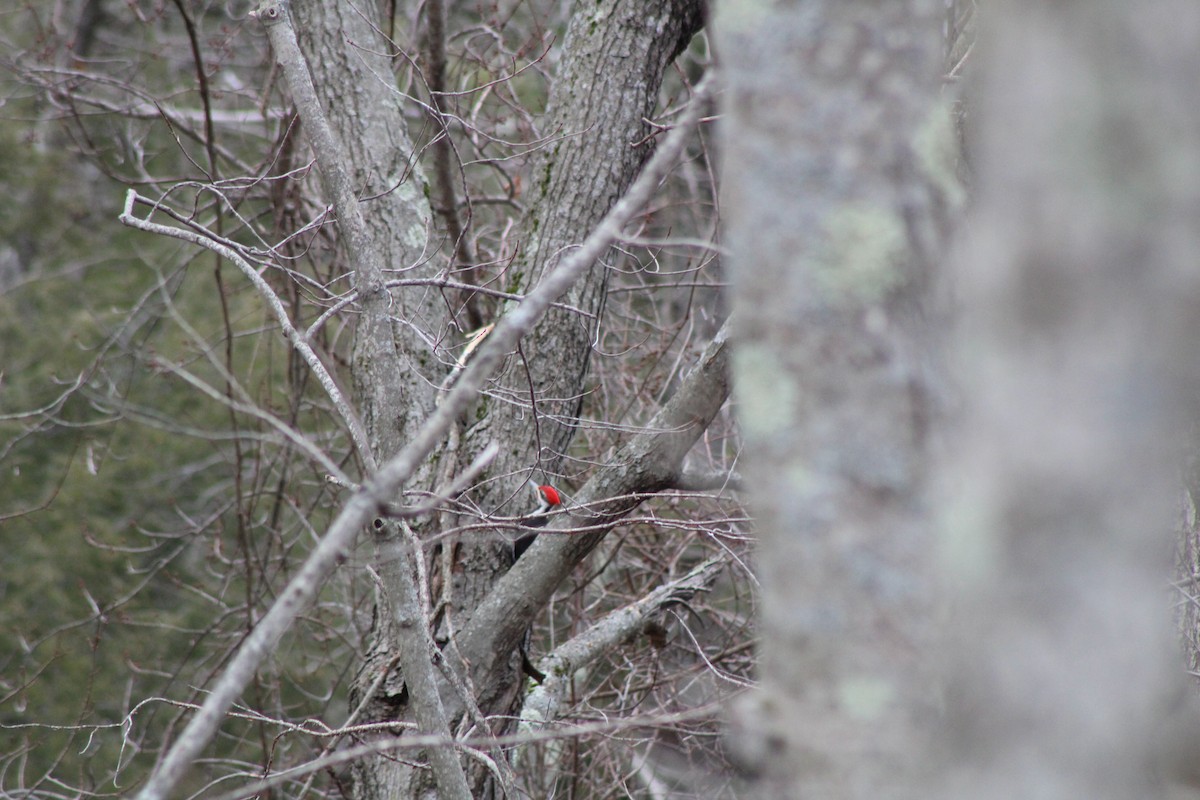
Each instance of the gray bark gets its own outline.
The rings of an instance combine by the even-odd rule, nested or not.
[[[579,8],[571,20],[545,115],[542,134],[562,137],[539,153],[531,167],[529,209],[521,229],[522,247],[505,285],[522,290],[533,286],[591,231],[630,185],[654,149],[653,142],[636,147],[651,131],[645,120],[653,116],[664,71],[700,27],[700,3],[693,0],[661,0],[633,4],[606,0]],[[480,422],[467,433],[464,457],[496,441],[505,444],[490,473],[508,478],[492,483],[474,499],[484,508],[512,514],[525,510],[524,481],[553,482],[576,429],[596,327],[604,305],[608,258],[598,259],[585,278],[571,288],[564,301],[588,316],[552,309],[515,356],[474,415]],[[496,579],[507,569],[506,544],[476,539],[455,544],[455,563],[465,567],[456,574],[450,610],[459,629],[469,625],[473,609],[488,595]],[[531,408],[531,387],[537,405]]]
[[[971,119],[980,202],[959,264],[964,314],[961,355],[967,410],[946,474],[950,498],[944,532],[946,559],[957,597],[946,725],[940,743],[945,773],[935,796],[1074,798],[1178,797],[1183,780],[1197,780],[1196,710],[1183,702],[1179,659],[1172,646],[1166,593],[1171,529],[1176,520],[1181,433],[1196,416],[1200,382],[1194,352],[1200,284],[1195,255],[1200,251],[1200,111],[1186,100],[1200,71],[1200,8],[1178,0],[1040,3],[1031,0],[1000,5],[981,19],[981,80]]]
[[[745,438],[744,474],[759,530],[758,562],[761,581],[761,685],[732,712],[729,746],[749,782],[748,794],[766,798],[872,798],[892,796],[918,762],[922,715],[931,705],[927,648],[931,639],[929,536],[925,499],[927,434],[937,392],[930,347],[930,293],[954,194],[945,159],[950,129],[938,100],[941,58],[939,3],[916,0],[778,3],[769,14],[719,13],[714,26],[727,73],[722,143],[725,156],[723,195],[736,328],[733,362],[736,397]]]
[[[386,462],[414,437],[433,409],[434,388],[449,370],[438,360],[449,325],[439,294],[431,287],[388,290],[385,285],[389,273],[380,266],[369,270],[358,258],[356,236],[370,238],[373,250],[391,270],[405,269],[405,278],[436,278],[439,267],[430,259],[422,267],[433,217],[402,113],[404,103],[395,88],[386,40],[362,13],[348,3],[297,3],[296,12],[321,104],[335,124],[338,143],[355,168],[354,192],[366,198],[368,231],[359,234],[338,205],[339,233],[348,246],[359,310],[353,357],[353,374],[357,404],[367,426],[373,451],[365,466]],[[375,525],[376,568],[381,579],[376,604],[374,638],[360,676],[373,683],[384,661],[404,677],[394,690],[405,693],[420,731],[450,737],[428,639],[426,610],[420,602],[415,558],[423,557],[404,540],[398,525],[388,523]],[[470,793],[456,753],[447,747],[427,751],[437,787],[445,797],[468,797]],[[388,796],[397,788],[364,763],[356,765],[356,791],[363,797]],[[387,692],[366,707],[365,719],[374,720],[393,711]],[[420,488],[432,488],[435,461],[420,470],[413,483]]]
[[[646,137],[663,72],[700,24],[698,3],[661,0],[646,7],[608,1],[579,11],[571,22],[544,129],[561,135],[538,162],[521,255],[506,288],[527,290],[585,238],[628,187],[653,148],[630,146]],[[406,267],[419,262],[430,232],[431,217],[420,172],[406,172],[412,148],[403,135],[402,100],[392,89],[386,46],[357,9],[338,3],[305,3],[297,10],[321,100],[341,126],[339,133],[358,170],[358,193],[377,206],[369,215],[388,264]],[[493,487],[473,499],[484,508],[514,514],[524,507],[499,507],[518,493],[533,468],[549,473],[573,436],[596,320],[603,306],[607,272],[599,260],[565,299],[591,316],[582,320],[557,311],[524,342],[523,352],[470,417],[484,421],[467,431],[465,417],[439,456],[417,475],[414,488],[427,489],[494,441],[504,444],[490,474],[514,477],[483,484]],[[362,294],[353,368],[358,401],[380,462],[409,440],[433,407],[435,391],[449,372],[440,345],[452,325],[440,296],[430,289]],[[407,588],[417,566],[390,524],[377,535],[383,592],[377,603],[376,639],[356,682],[355,701],[377,686],[359,721],[408,721],[419,709],[412,692],[430,693],[429,683],[411,670],[429,670],[423,636],[427,615]],[[443,543],[428,554],[435,581],[433,601],[440,602],[437,633],[442,642],[470,624],[474,611],[509,565],[508,544],[485,536]],[[484,714],[513,712],[521,680],[516,637],[488,655],[488,671],[472,670],[479,708]],[[360,797],[419,796],[434,790],[425,769],[382,757],[357,767],[357,791]],[[451,707],[452,722],[470,706],[443,680],[437,693]],[[494,792],[489,774],[471,763],[474,796]],[[530,428],[529,385],[538,397],[539,435]]]
[[[388,54],[390,46],[356,4],[299,0],[294,5],[298,40],[307,56],[317,95],[353,168],[353,188],[365,207],[364,219],[386,270],[407,269],[405,278],[437,278],[440,268],[433,260],[424,264],[433,213],[426,199],[426,181],[417,162],[402,113],[405,99],[396,91]],[[384,461],[408,442],[433,409],[434,388],[447,372],[448,354],[435,348],[445,340],[447,323],[444,305],[436,289],[425,287],[386,290],[380,285],[359,285],[360,322],[356,331],[353,375],[357,402],[371,437],[377,459]],[[419,486],[430,488],[428,477]]]
[[[627,189],[655,146],[647,120],[653,117],[664,72],[701,25],[701,3],[694,0],[657,0],[635,3],[605,0],[580,8],[573,17],[564,44],[564,56],[551,93],[542,134],[562,136],[553,146],[544,148],[531,166],[532,186],[529,215],[524,224],[525,243],[510,283],[529,287],[590,229]],[[504,387],[516,397],[527,399],[529,380],[539,397],[539,442],[526,422],[526,409],[510,405],[498,407],[497,426],[528,441],[512,468],[536,468],[546,474],[554,474],[573,436],[597,323],[562,310],[552,310],[527,344],[528,379],[519,364]],[[566,295],[567,303],[593,316],[602,312],[608,279],[608,259],[603,259]]]

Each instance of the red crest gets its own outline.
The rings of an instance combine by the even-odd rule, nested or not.
[[[562,501],[558,492],[553,486],[547,485],[542,485],[537,488],[544,499],[551,507],[560,505]]]

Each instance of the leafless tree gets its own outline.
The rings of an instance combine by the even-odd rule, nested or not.
[[[54,683],[79,648],[91,661],[73,718],[6,714],[5,792],[70,796],[139,791],[141,796],[578,797],[1183,796],[1197,759],[1181,672],[1170,663],[1165,565],[1180,447],[1197,391],[1186,348],[1194,330],[1197,120],[1182,85],[1196,74],[1197,13],[1185,2],[1012,4],[978,20],[971,0],[820,0],[763,7],[684,0],[409,4],[300,1],[264,4],[65,2],[20,10],[4,27],[11,100],[27,110],[32,149],[73,153],[72,170],[95,196],[125,188],[123,205],[103,223],[143,275],[77,375],[44,400],[5,413],[2,457],[25,453],[47,434],[83,426],[112,433],[82,445],[88,473],[170,495],[133,522],[81,534],[116,578],[78,577],[85,614],[20,630],[0,669],[5,694],[20,704],[76,694]],[[1185,642],[1196,642],[1195,510],[1184,513],[1180,610]],[[58,279],[17,248],[3,281],[20,291]],[[150,440],[163,449],[150,481],[119,470],[123,454]],[[567,501],[538,520],[529,484],[554,483]],[[948,247],[965,206],[962,175],[976,194],[960,244]],[[0,508],[11,525],[38,519],[27,501]],[[719,169],[710,149],[712,119],[720,117]]]
[[[168,682],[125,699],[118,778],[127,785],[153,766],[143,797],[259,779],[289,794],[311,787],[363,797],[535,793],[603,794],[613,783],[656,793],[669,783],[671,759],[721,772],[713,741],[717,701],[746,684],[750,668],[745,516],[735,501],[737,438],[722,409],[728,390],[713,179],[704,124],[713,107],[703,38],[681,59],[703,22],[699,2],[611,3],[566,10],[553,3],[466,10],[435,3],[378,13],[368,3],[265,4],[253,20],[218,5],[141,8],[86,4],[77,27],[28,9],[45,46],[18,53],[11,67],[39,95],[42,120],[129,188],[121,214],[159,276],[113,341],[132,369],[186,384],[225,414],[221,449],[230,471],[181,509],[181,526],[145,532],[163,545],[146,585],[168,572],[218,612],[189,657],[153,667]],[[104,390],[112,359],[100,358],[72,389],[112,417],[209,437],[217,433]],[[568,501],[513,567],[513,539],[530,534],[528,481],[557,484]],[[140,315],[169,322],[182,339],[146,345]],[[214,254],[208,303],[190,292],[203,252]],[[320,687],[301,672],[313,665],[334,683]],[[61,778],[53,767],[20,789]],[[525,672],[546,675],[534,689]]]

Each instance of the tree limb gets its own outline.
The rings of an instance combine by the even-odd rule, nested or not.
[[[672,488],[687,491],[704,491],[721,490],[738,491],[742,490],[744,484],[740,474],[736,472],[711,472],[685,471],[679,475]]]
[[[726,557],[722,555],[701,563],[684,576],[661,586],[637,601],[610,613],[587,630],[564,643],[538,662],[538,669],[546,675],[545,681],[531,692],[525,702],[521,716],[521,732],[526,733],[555,720],[565,694],[569,691],[574,674],[612,650],[640,630],[645,623],[669,604],[688,600],[695,594],[709,589],[726,564]]]
[[[296,617],[304,609],[339,562],[361,528],[376,514],[378,508],[390,501],[442,439],[518,341],[619,236],[624,225],[644,206],[683,148],[710,92],[711,77],[700,83],[683,122],[671,132],[625,196],[621,198],[579,248],[564,255],[556,267],[519,306],[501,319],[456,383],[409,444],[364,483],[362,489],[351,496],[318,545],[264,617],[242,643],[203,704],[138,795],[139,800],[165,799],[214,734],[225,714]],[[679,413],[674,397],[659,416],[671,409],[673,420]],[[725,353],[724,335],[718,335],[720,354]],[[687,446],[699,433],[693,432]]]
[[[340,231],[344,234],[354,271],[356,291],[364,298],[358,342],[384,354],[377,366],[382,372],[373,385],[391,390],[400,382],[388,380],[389,372],[397,367],[386,302],[379,302],[386,296],[382,254],[368,228],[352,186],[351,171],[344,152],[321,107],[304,58],[295,37],[286,1],[265,4],[252,14],[263,21],[312,144],[317,163],[337,211]],[[427,631],[423,605],[418,603],[419,588],[408,559],[401,559],[390,570],[389,591],[395,593],[397,602],[390,605],[404,676],[411,685],[412,704],[419,727],[426,732],[453,739],[437,689],[436,674],[428,648],[422,647]],[[440,796],[468,800],[471,794],[463,767],[454,750],[434,747],[427,753]],[[368,469],[374,469],[377,463],[373,450],[363,455]],[[421,558],[419,550],[404,548],[400,551],[414,561]],[[395,539],[395,522],[380,529]]]
[[[357,452],[366,460],[372,455],[366,432],[354,409],[307,340],[307,336],[294,326],[280,298],[254,267],[233,248],[221,243],[211,236],[144,220],[133,214],[134,203],[142,203],[158,209],[159,204],[142,197],[133,189],[127,192],[125,206],[118,220],[123,224],[136,229],[185,241],[213,251],[235,265],[251,283],[270,308],[284,335],[295,350],[299,352],[316,377],[349,431]]]
[[[344,150],[318,101],[311,77],[295,37],[287,2],[268,2],[250,14],[264,23],[278,62],[282,69],[311,143],[318,167],[334,203],[340,229],[345,235],[356,278],[356,289],[364,295],[383,290],[384,277],[382,257],[366,225],[351,179],[352,172],[344,157]]]
[[[502,653],[510,653],[566,575],[603,539],[610,529],[642,501],[638,493],[652,492],[674,484],[683,458],[725,402],[729,391],[727,363],[729,326],[726,322],[668,402],[648,425],[648,431],[633,438],[577,493],[578,504],[587,508],[586,516],[576,519],[577,512],[563,515],[545,531],[567,529],[578,523],[599,526],[579,536],[541,536],[494,588],[460,636],[459,647],[477,674],[491,670]]]
[[[446,10],[442,0],[428,0],[426,7],[425,51],[427,59],[427,79],[432,114],[440,130],[432,144],[435,177],[434,188],[438,196],[437,212],[442,216],[451,248],[451,272],[461,268],[465,284],[476,284],[477,259],[460,215],[453,177],[454,146],[450,137],[449,118],[445,112],[446,34]],[[479,307],[479,299],[471,289],[462,289],[459,294],[459,302],[466,315],[465,330],[476,330],[486,323]]]

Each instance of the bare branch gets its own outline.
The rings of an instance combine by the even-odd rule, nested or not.
[[[467,284],[477,284],[476,271],[477,258],[460,216],[453,175],[454,148],[445,111],[446,35],[446,11],[442,0],[429,0],[426,5],[426,23],[425,50],[428,66],[427,78],[430,95],[430,109],[440,130],[432,145],[436,179],[434,185],[438,198],[437,210],[443,218],[453,252],[453,261],[463,269]],[[477,296],[468,288],[460,292],[460,303],[466,314],[466,329],[471,330],[481,327],[484,323]]]
[[[345,160],[344,151],[319,103],[303,56],[300,51],[291,22],[288,4],[268,2],[251,14],[264,23],[278,62],[282,68],[311,142],[319,170],[324,178],[336,210],[340,228],[345,234],[356,277],[356,287],[363,296],[383,290],[383,261],[366,225],[351,179],[351,171]]]
[[[124,210],[118,219],[125,225],[147,232],[182,240],[213,251],[237,266],[266,302],[273,313],[286,338],[301,355],[312,370],[348,429],[359,453],[365,460],[372,456],[366,433],[353,408],[304,336],[292,323],[280,298],[254,267],[235,250],[205,235],[144,220],[133,214],[133,205],[138,201],[157,207],[153,202],[141,197],[132,189],[127,192]]]
[[[685,471],[678,478],[672,488],[687,491],[698,491],[719,490],[740,491],[743,487],[743,482],[740,474],[736,472],[709,472]]]
[[[472,748],[494,745],[503,746],[517,746],[601,734],[611,734],[630,729],[671,725],[709,718],[716,709],[710,706],[700,706],[686,711],[667,714],[658,714],[650,718],[635,718],[586,723],[539,731],[498,736],[469,738],[454,744],[476,758],[483,755]],[[278,773],[217,797],[216,800],[242,800],[262,794],[265,790],[302,776],[359,760],[368,755],[398,751],[413,751],[429,747],[446,747],[446,742],[430,735],[410,735],[403,737],[389,737],[357,745]]]
[[[389,501],[439,443],[517,342],[538,322],[553,302],[565,292],[620,235],[622,227],[643,207],[681,151],[708,98],[712,79],[707,77],[697,87],[686,117],[667,137],[633,185],[578,248],[562,256],[560,262],[517,308],[503,317],[454,386],[410,443],[365,482],[362,489],[351,497],[324,537],[268,612],[241,645],[201,707],[138,795],[141,800],[160,800],[168,796],[193,761],[212,738],[226,711],[252,678],[256,669],[332,572],[359,531],[381,505]],[[663,411],[670,419],[682,411],[673,400]],[[724,353],[724,336],[716,349]],[[289,323],[289,339],[296,335]]]
[[[389,517],[398,518],[411,518],[424,515],[439,508],[446,500],[457,496],[473,483],[487,466],[493,461],[500,449],[494,441],[488,446],[446,487],[434,493],[432,497],[417,506],[409,508],[401,508],[390,506],[384,509],[382,513]]]
[[[529,732],[556,720],[565,695],[570,691],[575,673],[614,649],[640,630],[644,624],[669,604],[689,600],[695,593],[708,590],[727,563],[726,557],[719,556],[702,562],[686,575],[660,587],[636,602],[612,612],[584,632],[567,641],[538,662],[538,669],[546,675],[545,681],[531,692],[525,702],[521,717],[521,732]]]
[[[191,372],[172,362],[160,358],[153,361],[153,365],[173,374],[214,401],[227,407],[231,410],[263,421],[280,433],[284,438],[297,446],[325,470],[335,481],[344,482],[349,480],[342,470],[317,445],[273,415],[248,402],[240,402],[219,391]],[[245,394],[240,386],[233,382],[227,372],[222,375],[229,380],[239,394]]]
[[[153,356],[152,365],[170,372],[212,399],[236,412],[245,414],[265,422],[298,447],[318,464],[337,482],[345,484],[349,479],[337,464],[315,443],[274,415],[258,407],[249,394],[221,360],[214,357],[211,350],[204,348],[203,355],[226,383],[230,390],[231,394],[221,392],[188,370],[169,360]],[[176,323],[193,341],[200,342],[203,338],[179,312],[170,296],[160,284],[160,296]],[[234,399],[232,394],[236,394],[240,401]]]
[[[477,671],[491,669],[497,653],[509,652],[570,570],[603,539],[609,530],[641,501],[636,492],[652,492],[673,484],[681,461],[724,402],[728,394],[727,360],[729,325],[725,324],[670,400],[649,424],[649,431],[633,438],[579,491],[578,501],[590,509],[581,521],[598,526],[593,531],[579,536],[558,537],[542,535],[496,585],[486,601],[478,608],[458,644]],[[573,512],[548,528],[547,533],[572,525]],[[688,113],[697,113],[700,103]]]

